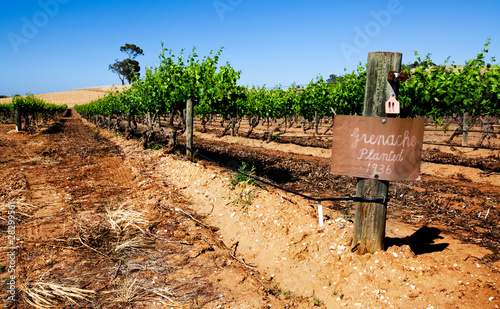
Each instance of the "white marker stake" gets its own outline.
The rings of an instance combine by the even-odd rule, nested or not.
[[[323,211],[321,203],[321,201],[318,201],[318,212],[319,222],[319,226],[322,227],[323,225]]]

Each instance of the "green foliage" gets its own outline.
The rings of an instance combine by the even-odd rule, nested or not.
[[[283,295],[284,295],[286,299],[290,299],[294,297],[294,296],[293,292],[286,290],[282,290],[276,283],[273,287],[272,292],[272,294],[276,296]]]
[[[100,98],[84,105],[75,105],[75,109],[78,113],[92,117],[94,117],[102,115],[106,116],[110,116],[114,114],[121,114],[127,112],[125,106],[124,101],[125,95],[117,91],[110,91],[102,98]]]
[[[343,299],[344,295],[342,292],[339,292],[335,291],[334,290],[333,295],[338,297],[339,299]]]
[[[332,115],[332,109],[338,114],[361,114],[363,106],[366,81],[366,68],[360,64],[355,71],[349,73],[345,72],[345,74],[327,82],[320,76],[316,78],[316,81],[311,81],[307,87],[301,90],[298,102],[294,109],[295,113],[311,120],[316,110],[320,116],[325,116]]]
[[[342,115],[355,115],[353,114],[362,115],[363,110],[366,82],[366,67],[360,63],[355,71],[349,73],[345,72],[343,76],[337,77],[332,98],[331,108],[334,108],[336,113]],[[330,111],[324,111],[322,115],[327,114],[331,115]]]
[[[423,60],[416,51],[415,69],[406,68],[409,78],[407,82],[400,85],[400,101],[402,105],[402,117],[423,116],[430,116],[437,120],[441,117],[468,112],[472,115],[498,115],[500,111],[500,70],[498,65],[486,62],[485,57],[490,40],[489,39],[475,59],[469,60],[463,67],[453,64],[449,65],[449,60],[445,60],[445,65],[435,66],[428,54]],[[492,58],[493,63],[496,59]]]
[[[243,186],[240,192],[238,192],[236,197],[233,201],[233,205],[236,206],[242,206],[243,208],[243,213],[247,212],[248,208],[253,202],[256,197],[257,193],[258,192],[254,189],[250,189],[245,186]]]
[[[164,147],[160,145],[153,142],[150,142],[147,147],[147,149],[155,150],[159,150],[163,148]]]
[[[41,117],[47,119],[65,111],[67,109],[67,105],[58,105],[50,103],[47,103],[43,100],[38,98],[31,94],[27,94],[29,95],[23,96],[15,95],[12,100],[12,104],[0,104],[0,112],[13,118],[16,108],[20,113],[26,119],[28,117],[34,118]]]
[[[191,54],[185,55],[183,49],[178,56],[162,44],[162,51],[159,56],[160,66],[147,69],[144,78],[134,80],[131,87],[120,94],[112,92],[105,97],[85,105],[76,107],[77,112],[89,117],[118,115],[124,113],[160,115],[180,113],[184,109],[187,99],[192,99],[195,116],[202,117],[209,114],[219,114],[225,117],[261,116],[268,119],[293,115],[301,115],[310,119],[317,110],[321,116],[332,115],[332,108],[338,113],[360,113],[364,97],[364,88],[365,70],[360,66],[357,71],[336,78],[336,83],[326,83],[321,76],[302,89],[297,89],[295,84],[288,89],[282,89],[280,85],[269,90],[264,87],[259,88],[254,87],[250,89],[236,85],[241,73],[237,71],[228,63],[222,66],[218,64],[223,48],[200,59],[194,47]]]
[[[105,97],[81,106],[76,107],[77,112],[88,117],[107,116],[129,113],[139,115],[146,114],[152,116],[153,121],[159,121],[159,115],[173,114],[180,114],[185,107],[188,99],[192,100],[195,114],[200,117],[210,113],[219,113],[225,115],[235,115],[241,113],[241,105],[246,95],[246,88],[235,85],[241,74],[228,64],[219,66],[218,62],[222,52],[222,48],[216,52],[211,52],[202,58],[199,57],[194,47],[191,54],[185,55],[183,49],[178,56],[162,44],[162,51],[159,56],[160,63],[159,67],[146,68],[146,75],[140,79],[134,79],[131,87],[121,93],[110,93]]]
[[[15,110],[14,109],[14,105],[11,103],[7,103],[5,104],[0,104],[0,115],[1,115],[5,118],[10,118],[12,117]]]
[[[33,114],[37,113],[46,114],[54,114],[63,112],[67,109],[67,105],[58,105],[50,103],[46,103],[44,100],[37,98],[31,94],[29,94],[23,97],[18,95],[13,97],[12,101],[11,108],[15,110],[17,108],[23,115],[28,113]]]
[[[259,185],[251,176],[255,175],[256,170],[255,166],[249,167],[246,162],[242,162],[242,164],[238,170],[241,173],[235,173],[230,176],[232,189],[236,189],[236,186],[241,185],[241,190],[238,192],[236,197],[233,201],[234,206],[240,205],[244,207],[243,210],[244,214],[248,209],[248,208],[253,202],[258,192],[254,189],[247,188],[247,184],[252,185]]]
[[[16,110],[18,110],[21,119],[24,123],[24,128],[28,128],[33,124],[37,125],[39,120],[48,120],[68,109],[66,105],[58,105],[50,103],[47,103],[43,100],[38,98],[31,94],[24,96],[16,95],[12,97],[12,102],[7,104],[0,104],[0,116],[7,119],[14,119]]]
[[[192,99],[194,114],[200,118],[210,114],[218,114],[224,117],[253,117],[257,120],[284,117],[298,115],[311,120],[317,110],[320,117],[330,116],[334,113],[341,115],[362,114],[365,93],[366,77],[366,67],[360,63],[354,71],[337,76],[332,75],[326,81],[320,76],[311,81],[306,87],[298,88],[294,83],[289,89],[283,89],[280,85],[268,90],[265,86],[248,88],[237,85],[241,72],[234,69],[229,63],[219,65],[222,48],[203,57],[198,56],[194,47],[190,54],[185,54],[183,49],[178,56],[162,45],[162,51],[159,56],[160,66],[146,69],[144,78],[134,80],[131,87],[122,93],[110,93],[105,97],[85,105],[75,107],[80,114],[91,117],[118,115],[129,113],[137,115],[150,115],[153,121],[159,121],[159,115],[179,115],[186,106],[186,99]],[[402,67],[409,75],[409,79],[400,85],[398,99],[401,104],[401,117],[430,116],[439,122],[439,118],[467,111],[473,115],[498,115],[500,111],[500,69],[493,57],[490,63],[485,60],[489,40],[475,59],[468,61],[463,67],[448,63],[448,59],[444,65],[436,66],[429,55],[422,58],[416,53],[416,60],[411,64]]]
[[[349,203],[347,203],[347,204],[343,211],[343,218],[347,220],[352,218],[352,214],[351,216],[350,211],[352,207],[353,206]]]
[[[318,297],[314,296],[313,299],[313,305],[316,306],[324,306],[324,302],[319,299]]]
[[[241,173],[235,173],[231,175],[231,184],[233,188],[242,182],[245,186],[246,184],[255,185],[256,181],[252,178],[247,176],[254,176],[256,171],[256,170],[255,166],[249,167],[247,163],[243,161],[241,166],[237,170]]]

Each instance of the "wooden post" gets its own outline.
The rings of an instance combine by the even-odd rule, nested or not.
[[[386,117],[385,107],[385,103],[394,92],[397,98],[398,82],[388,83],[388,71],[394,71],[399,72],[401,68],[402,53],[378,52],[368,53],[367,76],[363,116]],[[387,203],[379,203],[357,202],[356,209],[354,231],[353,239],[351,245],[353,251],[357,251],[358,254],[373,253],[384,248]],[[357,184],[356,194],[358,197],[373,198],[387,197],[389,185],[389,181],[382,181],[374,179],[363,179],[359,178]]]
[[[465,112],[463,116],[463,120],[462,135],[462,146],[467,146],[468,144],[468,138],[469,122],[469,118],[470,116],[468,112]]]
[[[318,124],[319,120],[319,117],[317,109],[315,112],[315,133],[316,135],[320,134],[318,132],[319,122]]]
[[[130,138],[129,134],[130,136],[131,122],[131,114],[130,112],[126,114],[127,122],[125,130],[125,134],[127,140],[128,139]]]
[[[231,136],[235,136],[235,116],[231,115],[230,120],[231,118],[230,122],[231,120]]]
[[[15,115],[16,131],[21,131],[22,129],[21,113],[18,106],[17,108],[16,106],[15,111]]]
[[[193,126],[193,104],[191,99],[188,99],[186,103],[185,115],[186,119],[186,147],[192,149]],[[186,155],[189,160],[192,160],[193,156],[192,152],[188,149],[186,149]]]

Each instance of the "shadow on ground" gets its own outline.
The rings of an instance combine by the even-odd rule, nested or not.
[[[423,226],[413,234],[409,236],[402,238],[395,238],[387,237],[385,241],[386,249],[392,246],[399,246],[406,245],[410,246],[411,250],[417,255],[428,253],[436,252],[440,252],[447,248],[449,244],[445,243],[434,244],[435,240],[444,238],[440,236],[441,230],[434,227]]]

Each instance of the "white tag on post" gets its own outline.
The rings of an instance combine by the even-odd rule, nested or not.
[[[400,112],[400,103],[396,100],[395,95],[396,94],[392,93],[390,98],[386,101],[385,106],[385,110],[386,114],[399,114]]]

